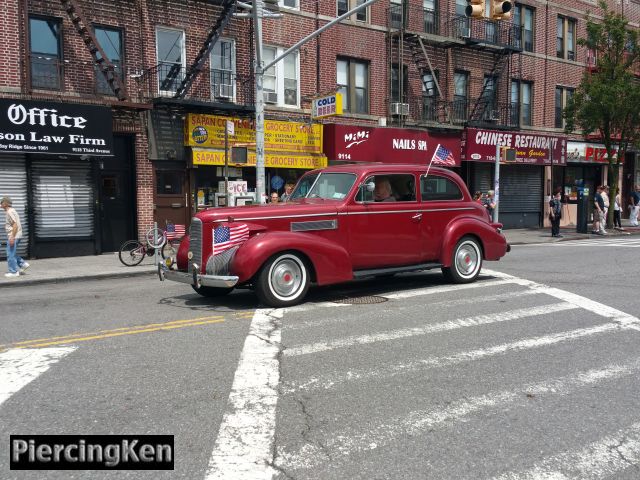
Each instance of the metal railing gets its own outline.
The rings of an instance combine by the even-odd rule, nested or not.
[[[518,49],[522,49],[521,34],[521,27],[506,21],[494,20],[479,18],[471,18],[456,14],[452,20],[452,32],[455,37],[462,39],[487,44]]]
[[[446,12],[422,8],[417,6],[409,5],[405,3],[404,5],[391,5],[388,12],[388,23],[390,28],[397,29],[403,28],[408,31],[438,35],[446,35],[447,29],[447,25],[450,14]]]
[[[248,105],[253,103],[255,95],[253,77],[249,75],[240,75],[228,70],[212,69],[205,69],[200,74],[187,93],[185,98],[190,98],[205,101],[227,102]],[[186,74],[186,68],[175,64],[161,63],[145,71],[139,80],[142,96],[147,99],[160,98],[170,98],[174,97],[178,88]]]

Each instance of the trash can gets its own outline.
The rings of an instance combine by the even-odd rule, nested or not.
[[[577,190],[578,197],[577,210],[577,220],[576,218],[577,232],[580,233],[588,233],[588,225],[589,203],[589,187],[579,187]]]

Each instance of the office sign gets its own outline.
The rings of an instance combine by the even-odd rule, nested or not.
[[[112,114],[109,108],[100,106],[14,99],[0,99],[0,153],[29,153],[100,156],[113,156]]]

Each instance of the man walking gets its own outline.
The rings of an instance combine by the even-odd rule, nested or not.
[[[638,216],[640,212],[640,185],[635,185],[635,191],[631,193],[630,200],[631,211],[630,218],[630,222],[631,226],[639,226],[638,220]]]
[[[600,227],[603,220],[604,206],[604,201],[602,197],[602,186],[598,186],[596,192],[594,199],[593,222],[593,227],[592,234],[602,235],[606,234]]]
[[[29,264],[17,255],[17,249],[22,237],[22,229],[18,213],[12,206],[12,200],[8,197],[3,197],[0,201],[0,207],[5,210],[5,229],[7,237],[7,245],[6,252],[9,272],[5,274],[6,278],[17,277],[29,267]]]
[[[605,185],[602,188],[601,197],[603,201],[604,206],[602,211],[603,217],[600,224],[600,231],[602,234],[606,234],[605,226],[606,226],[610,201],[609,198],[609,187]]]

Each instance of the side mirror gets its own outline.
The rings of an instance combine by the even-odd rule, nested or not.
[[[367,191],[367,192],[371,193],[374,192],[375,188],[375,183],[373,182],[369,182],[364,185]]]

